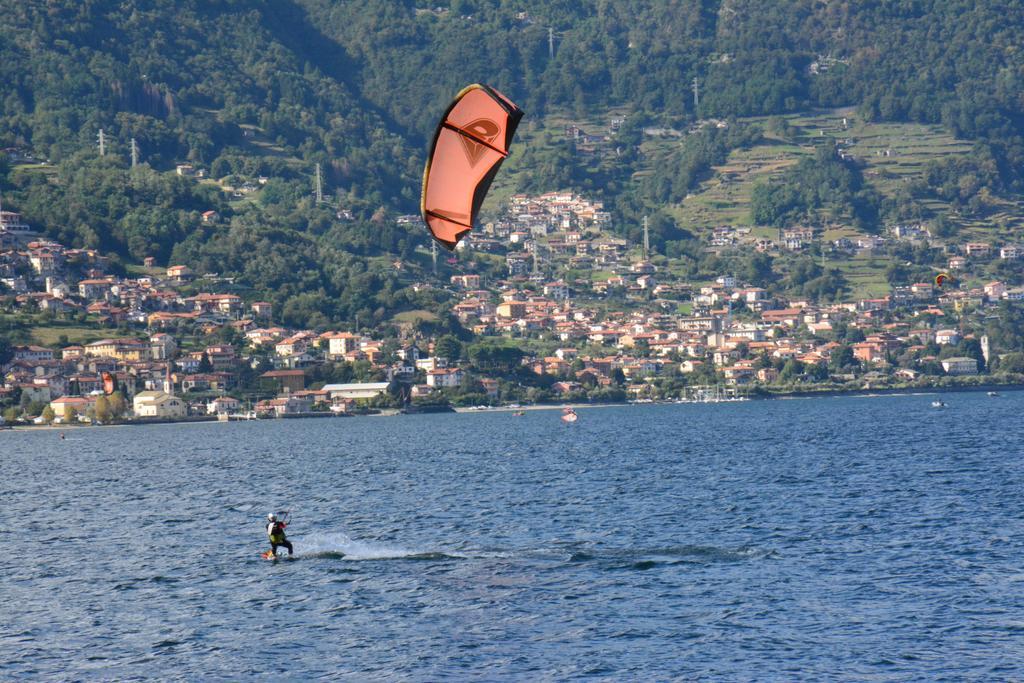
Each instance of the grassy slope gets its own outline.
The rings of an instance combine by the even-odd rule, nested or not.
[[[34,342],[43,346],[53,346],[59,344],[61,335],[66,335],[69,343],[87,343],[102,339],[115,333],[114,329],[107,330],[81,327],[33,327],[31,332]]]

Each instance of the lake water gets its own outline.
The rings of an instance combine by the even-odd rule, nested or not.
[[[567,680],[1019,680],[1024,677],[1024,432],[1021,421],[1024,391],[992,398],[982,393],[944,394],[948,409],[931,409],[932,395],[579,409],[580,421],[566,426],[557,411],[382,417],[68,430],[66,442],[54,431],[0,433],[0,505],[5,523],[1,584],[6,605],[0,624],[0,678],[100,680]],[[263,562],[265,513],[290,507],[297,560]]]

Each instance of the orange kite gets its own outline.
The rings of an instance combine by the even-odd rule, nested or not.
[[[449,250],[454,250],[457,244],[471,229],[492,181],[509,152],[510,144],[523,113],[516,105],[498,91],[485,85],[473,84],[460,91],[443,116],[434,135],[424,172],[421,206],[422,217],[435,240]]]

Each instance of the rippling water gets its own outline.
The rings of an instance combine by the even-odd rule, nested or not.
[[[7,523],[1,586],[6,604],[0,624],[0,678],[247,680],[251,679],[414,680],[712,679],[717,680],[1003,680],[1024,678],[1024,574],[1021,530],[1024,391],[992,399],[981,394],[944,394],[948,409],[931,409],[929,395],[581,409],[578,423],[564,425],[555,411],[310,420],[69,430],[66,442],[53,431],[0,433],[0,509]],[[263,562],[265,512],[291,506],[294,561]]]

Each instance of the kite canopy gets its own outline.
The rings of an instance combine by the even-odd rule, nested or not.
[[[953,279],[946,273],[940,273],[935,276],[935,285],[940,288],[944,285],[950,282]]]
[[[104,394],[109,395],[113,394],[116,390],[116,379],[110,372],[102,372],[101,376],[102,378]]]
[[[499,92],[485,85],[473,84],[463,89],[447,109],[436,130],[424,170],[421,209],[423,219],[435,240],[451,251],[471,229],[492,181],[508,153],[515,130],[523,114],[519,108]]]

